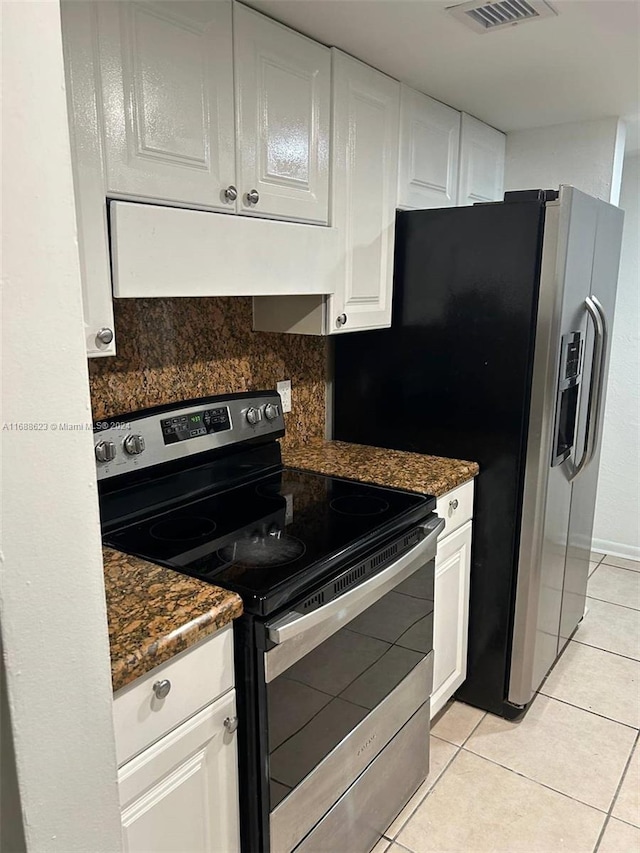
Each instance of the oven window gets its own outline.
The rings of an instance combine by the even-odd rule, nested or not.
[[[417,666],[432,649],[433,615],[434,561],[432,560],[267,685],[269,732],[270,804],[271,811]]]

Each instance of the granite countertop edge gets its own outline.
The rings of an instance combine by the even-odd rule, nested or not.
[[[334,440],[314,439],[305,444],[283,449],[283,462],[288,467],[383,486],[407,490],[439,497],[473,479],[480,471],[476,462],[356,444]]]
[[[133,556],[104,547],[103,551],[105,586],[111,662],[112,686],[114,693],[227,625],[243,613],[242,599],[235,593],[181,574]]]

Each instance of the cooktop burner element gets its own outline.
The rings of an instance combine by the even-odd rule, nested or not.
[[[161,520],[151,526],[149,530],[150,536],[158,540],[187,542],[193,540],[198,540],[212,534],[216,528],[216,523],[205,517],[187,515],[171,517]]]
[[[367,495],[355,494],[356,495],[345,496],[337,498],[331,501],[330,505],[333,510],[344,515],[361,516],[369,516],[378,515],[387,511],[389,507],[388,502],[381,498]]]
[[[255,568],[280,566],[288,564],[303,556],[307,547],[298,539],[290,535],[263,534],[251,535],[241,537],[218,551],[218,555],[227,563],[232,563],[235,567],[248,568]]]

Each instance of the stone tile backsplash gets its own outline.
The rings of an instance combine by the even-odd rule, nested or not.
[[[221,297],[215,298],[151,299],[114,300],[118,355],[114,357],[88,360],[93,416],[97,419],[176,400],[240,391],[271,389],[282,379],[291,379],[293,390],[292,411],[285,416],[287,435],[284,441],[287,446],[301,445],[311,438],[325,436],[325,385],[327,365],[327,339],[310,336],[273,334],[252,331],[252,299],[247,297]]]

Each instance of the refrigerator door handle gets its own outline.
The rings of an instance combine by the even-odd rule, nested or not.
[[[585,470],[592,460],[596,452],[598,446],[602,415],[602,401],[604,386],[608,334],[607,323],[603,307],[596,296],[589,296],[585,301],[585,307],[594,325],[595,337],[588,405],[585,444],[582,457],[569,476],[569,482],[573,481]]]

